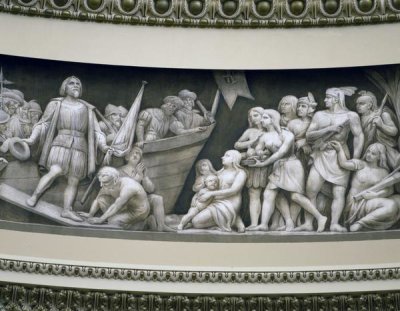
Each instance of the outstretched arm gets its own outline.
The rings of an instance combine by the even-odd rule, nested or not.
[[[170,125],[170,131],[176,135],[179,135],[188,133],[192,133],[200,131],[203,131],[207,128],[205,127],[198,127],[189,129],[185,129],[182,123],[177,120],[174,120]]]
[[[347,170],[351,171],[355,171],[359,169],[361,169],[360,168],[356,161],[360,161],[356,159],[354,160],[348,160],[343,149],[342,145],[337,141],[331,141],[329,144],[337,151],[338,159],[339,166]]]
[[[135,194],[135,191],[132,189],[127,189],[126,187],[121,189],[120,195],[115,201],[109,208],[100,218],[101,223],[105,222],[109,217],[113,216],[119,212],[128,202]]]

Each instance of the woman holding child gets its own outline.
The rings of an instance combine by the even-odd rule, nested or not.
[[[239,214],[242,198],[241,192],[246,183],[246,171],[240,166],[241,154],[235,150],[227,150],[222,158],[222,162],[223,168],[217,172],[218,182],[219,186],[218,190],[206,190],[199,194],[197,199],[201,202],[206,202],[210,200],[211,203],[192,218],[192,224],[194,228],[202,229],[218,227],[221,231],[232,231],[232,227],[236,227],[239,232],[244,232],[245,228],[242,220]]]

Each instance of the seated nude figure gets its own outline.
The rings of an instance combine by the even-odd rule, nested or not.
[[[139,183],[130,177],[120,177],[120,173],[114,168],[106,166],[99,170],[98,177],[101,185],[101,189],[92,204],[89,213],[80,213],[81,216],[88,217],[88,222],[92,224],[101,224],[107,222],[110,224],[115,224],[121,226],[126,229],[131,229],[133,225],[143,221],[147,218],[150,212],[150,205],[145,191]],[[99,217],[93,217],[100,209],[103,214]]]
[[[330,142],[331,146],[337,150],[339,165],[343,168],[350,171],[355,171],[352,179],[351,186],[346,202],[345,215],[347,214],[346,224],[350,225],[350,231],[359,231],[364,229],[375,230],[384,230],[393,226],[400,218],[400,212],[398,196],[392,196],[393,192],[393,186],[386,187],[378,191],[368,191],[368,189],[383,180],[389,173],[387,162],[385,146],[380,143],[371,144],[367,149],[362,160],[356,159],[347,160],[344,149],[339,142],[334,141]]]
[[[192,200],[190,208],[187,214],[183,216],[182,220],[178,226],[178,230],[182,230],[192,219],[196,215],[203,210],[213,201],[212,197],[204,201],[201,199],[203,194],[204,194],[208,191],[213,191],[218,189],[219,185],[219,181],[217,175],[208,175],[205,179],[204,183],[206,187],[202,189],[197,193],[195,194]]]
[[[209,190],[199,196],[199,200],[204,202],[213,199],[213,201],[202,211],[193,217],[192,222],[193,227],[197,229],[212,229],[217,228],[223,231],[229,232],[232,231],[232,227],[236,227],[238,232],[245,232],[245,227],[239,213],[241,207],[242,199],[241,193],[245,185],[247,176],[245,170],[240,166],[241,156],[239,152],[235,150],[228,150],[222,158],[223,168],[217,174],[219,181],[220,189],[211,191]]]

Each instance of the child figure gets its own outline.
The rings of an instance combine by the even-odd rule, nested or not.
[[[210,200],[202,201],[201,198],[202,194],[207,193],[205,192],[211,191],[218,190],[219,186],[219,180],[217,176],[212,174],[207,176],[204,181],[205,188],[201,189],[198,193],[195,194],[191,202],[191,206],[187,214],[183,216],[182,220],[178,226],[178,230],[182,230],[192,219],[196,215],[207,207],[213,200],[213,198],[208,199]]]
[[[217,173],[212,164],[208,159],[202,159],[197,162],[195,166],[196,176],[195,182],[192,189],[196,193],[205,187],[204,186],[205,178],[209,175],[214,175]]]

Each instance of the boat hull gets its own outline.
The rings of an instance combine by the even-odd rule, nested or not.
[[[165,214],[173,213],[175,205],[185,183],[187,177],[193,165],[204,145],[214,129],[215,123],[207,127],[205,131],[181,135],[167,138],[151,142],[145,142],[143,150],[144,154],[143,161],[147,169],[148,175],[155,185],[156,189],[156,193],[162,196],[164,200]]]

